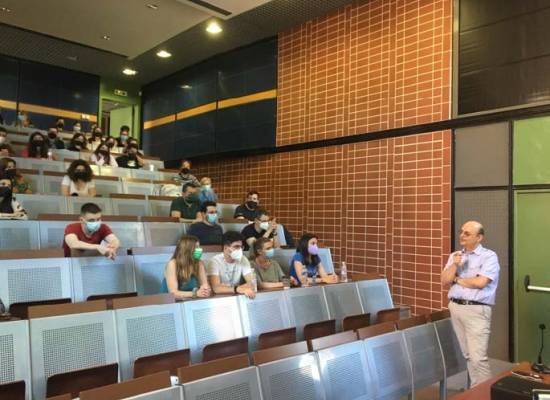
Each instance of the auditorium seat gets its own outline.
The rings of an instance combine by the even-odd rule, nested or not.
[[[342,330],[342,320],[347,316],[361,314],[363,311],[359,294],[356,283],[343,283],[336,285],[328,285],[324,287],[324,290],[328,306],[329,313],[329,317],[336,320],[336,330]]]
[[[35,169],[29,169],[21,168],[17,163],[17,172],[23,176],[25,180],[27,180],[31,184],[32,193],[39,194],[44,192],[43,183],[43,179],[41,175],[39,170]],[[16,197],[20,195],[16,193]]]
[[[112,204],[112,208],[115,215],[125,215],[142,216],[146,216],[150,215],[148,204],[146,198],[144,194],[127,194],[111,193],[110,196]]]
[[[336,333],[336,321],[333,319],[329,320],[306,324],[303,331],[304,340],[309,341],[321,337],[331,335]]]
[[[150,216],[170,216],[170,209],[171,203],[174,199],[174,197],[162,196],[148,196],[148,200],[150,209]]]
[[[369,312],[364,314],[350,315],[344,317],[342,324],[342,331],[354,330],[355,331],[361,328],[366,327],[370,325],[370,316]]]
[[[113,176],[121,178],[127,178],[131,177],[131,170],[126,168],[116,167],[110,167],[102,166],[100,169],[100,174],[103,176]]]
[[[130,194],[143,195],[145,196],[153,194],[153,187],[152,183],[150,179],[126,178],[122,178],[122,188],[124,194]]]
[[[442,309],[444,310],[437,311],[430,314],[427,317],[429,322],[435,322],[443,319],[450,318],[450,311],[447,309]]]
[[[202,351],[202,362],[211,361],[217,359],[224,358],[240,354],[248,354],[248,337],[244,337],[240,338],[232,339],[226,341],[218,342],[209,344],[204,347]]]
[[[86,301],[100,300],[102,299],[106,300],[107,304],[107,309],[113,309],[113,300],[115,299],[131,297],[137,297],[139,293],[135,292],[120,292],[122,293],[101,294],[95,295],[91,295],[87,297]]]
[[[261,350],[284,345],[291,344],[296,342],[296,327],[292,327],[273,331],[264,332],[258,335],[256,349]]]
[[[41,305],[62,304],[71,303],[73,299],[69,298],[63,298],[59,299],[55,299],[34,301],[12,303],[9,307],[9,311],[12,316],[22,319],[28,319],[28,308],[34,306]]]
[[[94,176],[94,181],[97,195],[100,195],[104,197],[109,197],[109,194],[114,193],[122,193],[122,185],[118,177],[110,176],[105,176]]]
[[[427,319],[426,315],[420,315],[409,318],[398,320],[396,322],[396,327],[398,330],[402,330],[414,327],[415,326],[421,325],[426,323]]]
[[[17,195],[17,199],[26,211],[29,219],[36,219],[39,214],[68,214],[67,201],[67,197],[60,195],[60,184],[57,190],[54,194],[27,194]]]
[[[72,214],[79,215],[81,211],[82,206],[87,203],[94,203],[101,208],[102,215],[112,215],[113,213],[112,204],[110,199],[106,197],[95,197],[75,196],[67,197],[67,213]]]
[[[144,228],[146,247],[165,246],[175,246],[183,233],[185,233],[185,225],[180,223],[178,219],[172,219],[169,217],[154,217],[161,219],[171,220],[171,222],[144,222]],[[150,216],[148,220],[145,217],[141,219],[151,221]]]
[[[300,288],[285,291],[289,312],[291,326],[296,326],[298,334],[298,340],[303,340],[303,329],[306,324],[329,320],[328,310],[324,294],[323,288],[319,286],[314,287]]]
[[[314,339],[308,341],[308,346],[311,351],[318,351],[326,348],[338,346],[339,345],[356,341],[358,338],[356,332],[352,331],[345,331],[343,332],[331,334],[327,336],[318,337]]]
[[[389,309],[379,310],[377,313],[377,323],[380,323],[392,321],[398,321],[400,317],[400,308],[391,308]]]
[[[463,356],[460,346],[452,325],[450,318],[439,320],[433,323],[435,327],[437,336],[442,350],[445,366],[446,376],[449,377],[466,370],[466,361]]]
[[[0,366],[0,399],[30,399],[31,383],[30,344],[28,321],[0,321],[0,347],[2,351]]]
[[[395,322],[391,321],[390,322],[380,323],[361,328],[357,330],[358,338],[361,339],[365,339],[383,334],[392,332],[396,330],[395,326]]]
[[[77,398],[81,391],[116,383],[118,382],[118,363],[97,366],[56,374],[48,377],[46,387],[46,396],[49,397],[70,393],[73,398]]]
[[[40,248],[39,235],[39,225],[37,221],[0,220],[0,249],[5,250],[31,250]]]
[[[378,279],[366,280],[356,282],[360,294],[364,313],[370,313],[371,317],[371,325],[377,322],[376,318],[378,311],[394,307],[387,279],[383,278]]]
[[[248,354],[241,354],[239,355],[218,359],[212,361],[193,364],[182,368],[178,368],[177,373],[178,379],[180,384],[184,384],[190,382],[220,374],[224,374],[228,372],[243,369],[249,367],[250,364]]]
[[[25,381],[21,380],[19,381],[3,383],[0,383],[0,399],[19,400],[26,400],[26,386]]]
[[[42,194],[51,195],[57,195],[61,194],[61,185],[63,178],[66,174],[64,167],[61,171],[52,171],[50,170],[42,172],[43,178],[43,190]]]
[[[181,350],[176,350],[148,356],[142,356],[135,359],[133,373],[133,378],[136,378],[158,372],[168,370],[172,376],[176,376],[178,368],[189,366],[190,360],[190,349],[183,349]]]
[[[189,400],[218,399],[231,400],[254,399],[261,399],[261,391],[256,367],[250,367],[241,369],[183,384],[184,399]]]

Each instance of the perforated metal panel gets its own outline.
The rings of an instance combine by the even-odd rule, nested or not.
[[[56,374],[84,368],[118,362],[114,320],[114,315],[112,311],[103,311],[87,313],[34,319],[30,320],[30,336],[32,345],[31,352],[33,388],[34,398],[42,400],[45,396],[45,385],[48,377]]]
[[[9,322],[4,322],[0,323],[0,384],[21,380],[24,380],[26,385],[26,398],[30,400],[31,394],[30,357],[30,346],[28,326],[28,321],[13,321]]]
[[[233,219],[235,210],[238,205],[236,204],[218,203],[217,206],[217,210],[220,217],[220,218]]]
[[[377,279],[373,280],[357,281],[357,286],[359,290],[364,313],[370,313],[371,317],[371,323],[376,323],[376,316],[378,311],[385,309],[393,308],[394,307],[388,284],[386,279]]]
[[[101,166],[103,167],[100,167],[100,174],[103,176],[107,176],[126,177],[130,177],[131,173],[130,169],[125,168],[121,168],[115,167],[117,168]]]
[[[374,388],[362,342],[358,341],[322,350],[317,353],[321,374],[321,378],[326,395],[327,400],[360,400],[375,399],[375,393]]]
[[[289,270],[290,268],[290,262],[297,250],[293,249],[275,249],[274,259],[278,262],[284,272],[286,276],[290,276]]]
[[[466,361],[463,356],[450,319],[444,319],[434,323],[437,335],[442,351],[445,364],[446,374],[447,377],[452,376],[458,373],[466,370]]]
[[[134,222],[107,222],[110,228],[120,241],[122,247],[130,248],[133,247],[145,247],[145,239],[143,225],[142,223]],[[113,208],[115,213],[118,212],[115,208],[114,201],[116,199],[113,199]],[[136,213],[131,215],[137,215]],[[126,211],[130,212],[131,210]]]
[[[41,170],[42,171],[46,171],[65,172],[65,168],[63,164],[57,161],[46,160],[34,159],[30,158],[28,162],[28,168],[33,169]],[[58,188],[59,193],[60,188]]]
[[[59,195],[61,186],[59,181],[56,192],[55,193],[49,192],[45,192],[53,195],[44,195],[40,194],[24,195],[18,194],[17,199],[25,209],[30,219],[36,219],[39,214],[67,214],[67,197]],[[47,179],[51,177],[43,177]]]
[[[262,396],[260,391],[258,375],[256,367],[249,367],[243,369],[199,380],[183,385],[184,395],[185,400],[261,400]]]
[[[119,351],[120,367],[123,380],[131,379],[133,375],[133,364],[137,358],[144,356],[182,349],[187,347],[186,338],[184,327],[182,309],[180,304],[164,304],[115,310]]]
[[[153,187],[154,187],[152,183],[148,183],[134,182],[123,181],[122,183],[123,193],[127,194],[148,195],[153,195]]]
[[[55,248],[59,249],[63,246],[64,236],[65,227],[70,223],[66,221],[39,221],[38,224],[39,228],[40,240],[40,248],[44,249],[47,248]]]
[[[237,297],[217,298],[183,302],[185,323],[188,333],[189,346],[191,350],[192,359],[194,362],[199,361],[203,347],[208,344],[241,337],[243,336],[238,306],[238,301]]]
[[[41,175],[37,175],[28,173],[25,173],[25,179],[30,183],[33,193],[43,193],[44,191],[43,183],[43,179]],[[18,165],[16,165],[20,168],[23,168]]]
[[[151,215],[154,216],[164,216],[162,217],[170,216],[170,209],[171,203],[170,201],[158,200],[149,200],[148,202]]]
[[[131,176],[134,178],[141,179],[158,180],[163,179],[158,171],[151,171],[147,168],[149,167],[144,167],[144,169],[132,169],[131,172]],[[147,162],[150,166],[150,161],[153,161],[151,160],[147,160]]]
[[[303,329],[304,325],[329,319],[328,309],[323,289],[319,287],[302,288],[284,291],[289,312],[291,326],[297,327],[297,338],[300,339],[303,337]]]
[[[135,291],[135,282],[133,268],[133,258],[130,256],[118,256],[114,261],[103,257],[91,257],[71,258],[71,262],[73,271],[73,282],[75,301],[84,301],[91,295],[120,293]]]
[[[326,272],[329,273],[334,273],[334,267],[331,253],[330,248],[320,248],[318,254],[324,267]]]
[[[116,181],[111,181],[105,180],[95,179],[96,194],[107,197],[112,193],[122,193],[122,186],[120,182]]]
[[[126,199],[113,198],[111,201],[114,215],[120,215],[143,216],[148,216],[149,214],[148,204],[146,200],[132,199]]]
[[[229,231],[233,231],[240,232],[245,228],[247,224],[243,223],[221,223],[220,226],[221,226],[224,233]]]
[[[87,203],[94,203],[98,205],[101,209],[103,215],[112,215],[111,199],[107,198],[95,197],[74,197],[72,196],[67,198],[67,203],[68,213],[76,214],[80,214],[81,206]]]
[[[399,398],[399,396],[406,396],[412,392],[412,373],[404,338],[403,333],[400,331],[365,339],[364,344],[369,368],[372,373],[373,383],[376,389],[378,398]]]
[[[144,229],[146,244],[148,246],[175,246],[183,233],[183,226],[179,223],[144,223]]]
[[[183,388],[180,386],[176,386],[167,388],[130,397],[126,398],[126,400],[183,400]]]
[[[43,177],[44,195],[60,195],[61,191],[61,184],[64,176],[51,176],[45,175]],[[63,173],[65,169],[63,164],[59,162],[59,165],[63,171]]]
[[[347,283],[343,284],[325,286],[324,290],[327,301],[329,313],[329,318],[336,319],[337,326],[337,330],[340,330],[343,318],[350,315],[355,315],[363,313],[358,289],[356,283]]]
[[[0,260],[0,297],[7,307],[12,303],[19,302],[33,301],[64,298],[72,298],[71,272],[68,258],[49,258],[46,259]]]
[[[136,284],[136,289],[140,295],[157,294],[159,292],[164,274],[165,266],[172,256],[172,252],[166,254],[144,255],[134,256],[134,260]]]
[[[321,382],[318,365],[314,352],[302,355],[288,358],[264,364],[258,366],[263,396],[267,399],[278,400],[316,400],[325,399],[325,394]]]
[[[289,316],[284,297],[283,292],[266,292],[262,293],[258,293],[255,299],[251,300],[243,296],[239,296],[239,301],[244,334],[249,337],[249,343],[251,350],[255,350],[258,335],[262,333],[291,327]]]
[[[408,351],[412,366],[413,385],[415,390],[445,380],[445,371],[443,358],[435,330],[435,327],[432,323],[419,326],[404,330],[403,333],[405,337]]]
[[[7,250],[30,249],[37,249],[40,247],[39,240],[39,232],[38,230],[39,226],[37,221],[26,221],[4,220],[0,222],[0,249]]]

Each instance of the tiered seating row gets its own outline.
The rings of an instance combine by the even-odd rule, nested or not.
[[[85,301],[89,296],[130,292],[137,291],[139,295],[157,294],[160,288],[165,266],[173,253],[172,248],[163,248],[164,252],[160,253],[117,257],[114,261],[101,257],[45,258],[4,260],[0,260],[0,297],[7,306],[14,303],[65,298],[71,298],[74,302]],[[366,297],[363,301],[370,309],[378,308],[382,309],[394,307],[386,300],[391,297],[388,289],[374,285],[370,290],[376,292],[376,297],[367,302]],[[289,263],[295,251],[294,249],[277,249],[275,257],[288,272]],[[328,271],[334,270],[329,249],[323,248],[320,253]],[[218,253],[205,252],[202,259],[207,263],[209,259]],[[332,291],[339,291],[335,288],[327,288],[328,296],[338,296]],[[341,309],[334,309],[330,312],[335,315],[341,315]],[[359,310],[358,302],[354,302],[354,309]]]
[[[133,363],[138,357],[186,348],[191,348],[191,357],[194,362],[199,361],[202,349],[208,344],[245,336],[249,336],[251,349],[255,349],[257,336],[261,333],[294,326],[299,327],[330,318],[341,320],[342,316],[360,312],[369,312],[374,316],[378,310],[372,308],[374,304],[380,304],[379,293],[388,293],[383,302],[391,306],[387,281],[383,279],[323,287],[315,287],[260,293],[254,301],[242,296],[217,297],[172,304],[166,304],[32,319],[28,321],[14,321],[0,324],[0,336],[6,346],[11,343],[0,375],[4,382],[25,379],[29,388],[31,379],[29,361],[32,366],[32,389],[35,399],[44,399],[46,378],[52,375],[92,366],[118,362],[121,367],[121,379],[126,380],[132,377]],[[101,280],[103,285],[117,286],[109,282],[111,274],[105,275],[100,265],[89,264],[89,260],[81,259],[75,264],[74,279],[78,299],[84,299],[90,292],[87,287]],[[30,272],[20,268],[12,270],[28,276],[42,270],[42,279],[45,273],[55,277],[55,268],[36,260],[39,266]],[[52,294],[61,297],[69,295],[63,292],[53,293],[55,288],[51,287]],[[70,276],[65,269],[62,279],[70,281]],[[1,278],[1,283],[9,280],[10,276]],[[123,291],[129,288],[112,287]],[[348,304],[348,299],[353,299],[353,304]],[[19,298],[7,297],[12,301]],[[120,268],[128,268],[124,263]]]

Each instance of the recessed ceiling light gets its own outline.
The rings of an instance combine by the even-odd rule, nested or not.
[[[187,84],[183,84],[185,85],[181,85],[180,87],[185,90],[189,90],[192,89],[192,86],[191,86]]]
[[[212,34],[218,34],[222,32],[223,30],[217,21],[213,21],[209,23],[206,29],[206,31]]]
[[[124,74],[129,76],[133,76],[137,74],[137,71],[130,68],[126,68],[122,71],[123,73]]]
[[[146,7],[153,10],[158,10],[159,6],[155,4],[149,3],[151,4],[147,4]]]
[[[172,56],[172,54],[164,50],[161,50],[157,52],[156,55],[161,58],[168,58]]]
[[[111,38],[109,35],[103,35],[102,38],[103,39],[108,41],[112,39]]]
[[[10,8],[2,6],[1,8],[0,6],[0,11],[4,12],[9,13],[12,11]]]

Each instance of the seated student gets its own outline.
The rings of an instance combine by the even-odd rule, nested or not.
[[[119,138],[116,139],[117,143],[116,144],[117,147],[122,148],[126,147],[127,141],[129,137],[130,128],[126,125],[124,125],[120,127],[120,131]]]
[[[59,133],[63,131],[65,126],[64,119],[60,117],[59,116],[56,120],[55,125]]]
[[[235,209],[234,218],[239,219],[245,219],[249,221],[254,221],[257,217],[259,206],[259,193],[256,191],[249,191],[246,196],[246,202],[240,205]]]
[[[77,121],[73,123],[73,131],[76,135],[76,133],[81,133],[81,126],[80,122]]]
[[[109,148],[111,152],[113,152],[115,148],[116,144],[116,138],[115,138],[112,136],[107,136],[104,141],[105,143]]]
[[[12,181],[10,177],[0,172],[0,219],[8,219],[27,220],[28,218],[26,212],[19,202],[18,202],[13,194],[12,187]]]
[[[12,147],[7,143],[2,143],[4,144],[0,144],[0,157],[14,157],[15,155],[15,153]]]
[[[8,157],[0,159],[0,174],[1,174],[9,178],[12,182],[12,193],[33,194],[32,188],[29,182],[18,172],[16,168],[16,161]]]
[[[61,184],[61,194],[65,196],[83,196],[96,197],[96,191],[95,184],[93,180],[93,173],[89,164],[84,160],[79,159],[72,162],[68,168],[67,173],[64,177]]]
[[[86,138],[84,134],[82,133],[75,133],[72,138],[67,149],[68,150],[78,152],[82,151],[87,149]]]
[[[48,159],[48,155],[49,147],[46,139],[43,134],[37,131],[33,133],[29,136],[29,141],[27,146],[22,152],[22,157],[27,158]]]
[[[119,167],[134,169],[139,169],[143,167],[144,163],[143,159],[138,155],[138,148],[136,144],[131,144],[126,148],[126,153],[116,158],[116,161]]]
[[[202,221],[202,216],[200,212],[200,204],[197,193],[197,188],[191,184],[189,182],[182,187],[182,197],[176,197],[171,203],[170,212],[170,216],[173,217],[179,218],[181,222],[191,222],[189,221],[197,222]]]
[[[223,234],[223,252],[211,258],[208,264],[207,271],[209,282],[212,289],[215,294],[243,294],[252,299],[255,298],[256,293],[251,286],[253,275],[253,271],[247,258],[243,256],[243,239],[241,233],[229,231]],[[243,279],[247,282],[241,285]]]
[[[221,245],[222,241],[223,231],[221,227],[217,222],[218,218],[217,210],[215,202],[208,201],[201,204],[200,209],[202,221],[193,223],[187,230],[188,234],[195,236],[199,239],[200,243],[204,245]]]
[[[268,212],[264,209],[258,209],[257,216],[254,221],[254,223],[246,225],[241,232],[245,240],[245,250],[249,249],[257,239],[262,237],[272,239],[274,248],[280,248],[281,246],[277,234],[277,226],[276,219],[270,220]]]
[[[118,248],[120,247],[120,243],[118,239],[107,225],[101,223],[102,216],[100,207],[93,203],[86,203],[81,207],[80,222],[74,223],[69,225],[65,228],[63,246],[65,257],[71,257],[71,250],[94,250],[107,258],[114,259]]]
[[[211,179],[208,177],[204,177],[200,179],[199,199],[201,203],[203,203],[208,201],[212,202],[216,202],[218,201],[217,196],[213,189],[212,188],[211,183]]]
[[[173,255],[166,265],[160,291],[162,293],[170,293],[174,294],[176,299],[181,300],[186,298],[209,297],[211,293],[210,287],[207,280],[204,263],[200,260],[203,252],[198,239],[190,235],[183,235],[179,240]]]
[[[59,138],[58,132],[58,128],[50,128],[48,131],[48,145],[50,149],[65,149],[65,144],[63,140]]]
[[[302,269],[306,268],[308,278],[316,279],[316,282],[329,284],[338,282],[338,277],[334,274],[327,274],[318,254],[318,238],[314,235],[306,233],[300,239],[296,252],[291,261],[290,266],[290,274],[301,286],[302,282]]]
[[[258,282],[258,287],[261,289],[283,288],[282,278],[285,277],[281,267],[277,261],[273,259],[274,251],[273,242],[267,238],[261,237],[253,243],[251,254],[251,265],[255,270]]]
[[[103,143],[104,139],[103,138],[103,133],[101,129],[101,128],[94,124],[96,126],[93,126],[91,132],[91,136],[88,140],[91,149],[93,150],[97,149],[98,146]]]
[[[127,141],[127,144],[125,149],[124,150],[125,154],[127,151],[128,146],[133,145],[135,145],[138,150],[137,152],[138,156],[143,157],[144,155],[139,149],[139,144],[137,139],[130,137],[129,137]]]
[[[188,159],[181,160],[180,170],[179,174],[173,178],[178,181],[183,185],[190,183],[197,187],[201,186],[198,180],[191,172],[191,163]]]
[[[0,127],[0,144],[7,144],[9,141],[7,137],[7,131],[4,127]]]
[[[118,167],[118,163],[115,159],[115,157],[110,154],[110,150],[106,143],[100,143],[90,157],[90,162],[94,163],[95,165],[102,166]]]

